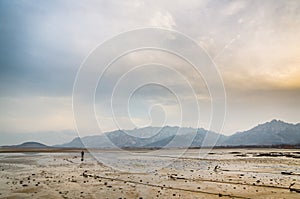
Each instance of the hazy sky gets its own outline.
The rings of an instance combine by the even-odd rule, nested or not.
[[[156,26],[176,30],[185,34],[192,38],[205,48],[216,64],[223,79],[227,97],[227,110],[223,133],[228,134],[248,129],[259,123],[265,122],[275,118],[298,124],[300,117],[300,0],[254,1],[172,1],[83,1],[1,0],[0,5],[0,124],[0,133],[4,136],[31,133],[68,132],[75,130],[72,107],[72,90],[75,77],[80,65],[92,50],[104,41],[121,32],[143,27]],[[164,120],[162,109],[155,105],[159,102],[168,102],[165,108],[171,114],[166,123],[170,125],[176,125],[180,119],[176,116],[180,111],[177,106],[172,107],[175,98],[167,91],[153,86],[137,91],[136,99],[144,99],[148,102],[146,107],[140,100],[133,101],[133,123],[139,125],[160,125],[160,121]],[[145,57],[153,53],[154,61],[163,55],[181,73],[188,76],[194,73],[186,69],[183,63],[167,55],[150,52],[146,55],[142,53],[129,55],[113,67],[117,70],[111,72],[111,76],[121,72],[123,67],[132,63],[134,56]],[[172,88],[177,89],[178,95],[190,97],[182,79],[173,77],[170,71],[158,73],[154,66],[148,66],[149,71],[139,72],[149,77],[154,76],[172,80]],[[104,121],[111,119],[104,114],[109,107],[100,103],[96,105],[100,110],[98,117],[103,121],[103,130],[114,130],[114,127]],[[124,127],[133,128],[132,124],[127,126],[128,118],[117,114],[116,119],[124,123]],[[116,98],[120,103],[128,98],[120,90]],[[192,85],[206,92],[203,82],[192,82]],[[122,86],[128,87],[134,78],[125,78]],[[208,114],[205,100],[198,99],[204,108],[202,114]],[[101,99],[101,94],[111,87],[104,87],[97,96]],[[151,109],[152,122],[146,114]],[[188,126],[191,124],[188,120],[183,126]],[[205,118],[202,122],[203,126],[207,125]],[[16,136],[16,142],[20,141]],[[14,142],[8,139],[8,143]]]

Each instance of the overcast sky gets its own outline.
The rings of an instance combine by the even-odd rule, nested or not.
[[[75,127],[72,106],[72,91],[77,71],[84,60],[99,44],[121,32],[144,27],[161,27],[176,30],[194,39],[200,46],[204,48],[215,63],[223,79],[227,97],[226,117],[222,134],[228,134],[249,129],[257,124],[274,119],[278,119],[297,124],[300,119],[300,0],[255,1],[172,1],[84,1],[1,0],[0,5],[0,117],[0,132],[4,137],[13,134],[19,143],[18,134],[34,133],[65,132],[75,131]],[[124,116],[122,107],[114,117],[122,124],[122,128],[131,128],[149,125],[174,125],[193,126],[193,117],[186,117],[184,122],[180,123],[180,108],[176,103],[176,97],[169,91],[158,86],[150,85],[137,91],[129,103],[131,118]],[[129,100],[123,89],[128,87],[139,77],[155,77],[164,80],[163,84],[170,83],[170,87],[176,90],[176,94],[188,98],[192,95],[183,79],[177,72],[191,80],[194,73],[182,61],[165,53],[149,52],[142,52],[129,55],[115,64],[107,75],[107,84],[109,79],[117,74],[121,77],[127,65],[133,66],[152,55],[152,62],[159,63],[162,57],[168,60],[168,66],[177,70],[160,66],[150,65],[137,74],[123,78],[124,82],[116,89],[115,104]],[[112,119],[106,112],[110,107],[101,101],[102,94],[113,89],[105,84],[98,91],[96,98],[96,108],[103,132],[117,129],[107,121]],[[204,82],[199,76],[199,81],[191,81],[192,87],[198,89],[197,96],[200,104],[202,115],[209,115],[207,96]],[[207,128],[209,120],[204,118],[200,124]],[[191,109],[189,101],[182,108]],[[139,57],[139,62],[134,62],[134,57]],[[9,144],[15,142],[7,138]],[[163,118],[167,113],[169,118]],[[6,144],[2,140],[0,144]]]

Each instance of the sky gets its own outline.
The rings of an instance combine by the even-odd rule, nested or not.
[[[73,87],[76,82],[76,76],[81,66],[100,44],[123,32],[146,27],[159,27],[177,31],[191,38],[202,47],[215,65],[223,81],[226,94],[226,115],[221,133],[227,135],[252,128],[257,124],[277,119],[292,123],[300,123],[300,2],[296,0],[258,1],[232,1],[228,0],[214,1],[134,1],[84,1],[1,0],[0,8],[0,133],[2,137],[0,144],[14,144],[31,139],[36,139],[48,144],[62,143],[78,135],[76,130],[80,125],[87,126],[80,135],[96,134],[117,129],[131,129],[137,127],[171,125],[194,127],[197,114],[194,103],[200,103],[200,125],[206,128],[210,127],[209,123],[212,116],[210,92],[207,88],[205,77],[198,74],[187,63],[175,56],[165,52],[149,50],[130,53],[113,64],[106,72],[96,90],[95,99],[95,115],[101,125],[101,130],[89,129],[89,117],[83,114],[75,120],[77,112],[73,110],[72,101]],[[184,48],[180,42],[174,42],[173,47],[183,48],[188,51],[189,47]],[[82,101],[82,108],[92,105],[90,101]],[[144,82],[154,81],[161,83],[142,86]],[[131,71],[132,67],[147,64]],[[98,64],[99,70],[104,70],[104,66]],[[111,95],[115,87],[113,101]],[[183,101],[180,105],[176,97]],[[88,121],[77,121],[84,118]],[[113,48],[109,53],[115,52]]]

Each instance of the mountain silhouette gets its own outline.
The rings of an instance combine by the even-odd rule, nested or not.
[[[202,128],[198,129],[190,128],[185,128],[166,126],[161,128],[159,127],[148,127],[126,131],[124,130],[118,130],[94,136],[88,136],[80,138],[78,137],[69,142],[58,146],[63,147],[75,147],[98,148],[150,148],[173,147],[190,147],[213,146],[239,146],[284,145],[298,145],[300,142],[300,124],[292,124],[277,120],[272,120],[272,121],[257,125],[257,126],[249,130],[243,132],[239,132],[229,136],[218,134],[212,131],[208,131]]]

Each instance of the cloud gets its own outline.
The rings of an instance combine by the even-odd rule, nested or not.
[[[120,32],[147,26],[158,26],[178,30],[193,38],[206,49],[217,65],[224,80],[228,98],[227,121],[224,132],[229,133],[252,126],[256,123],[277,117],[284,120],[296,122],[300,120],[298,112],[299,107],[300,69],[300,36],[300,3],[296,1],[234,1],[230,0],[218,1],[158,1],[154,3],[147,1],[124,1],[120,2],[92,1],[85,3],[78,1],[0,1],[0,75],[1,130],[15,133],[67,129],[73,128],[71,95],[76,73],[81,63],[95,47]],[[133,53],[116,63],[108,75],[106,83],[102,89],[102,94],[107,97],[114,84],[123,72],[133,65],[140,64],[147,58],[152,62],[163,62],[172,67],[188,79],[202,104],[202,114],[208,114],[210,100],[203,79],[209,77],[201,77],[181,61],[167,54],[147,51],[139,53]],[[189,105],[191,98],[184,81],[174,73],[164,70],[153,70],[150,74],[164,81],[185,99],[187,110],[192,109]],[[145,99],[149,106],[161,102],[170,114],[177,113],[171,96],[149,88],[139,99]],[[128,87],[136,81],[151,77],[141,71],[137,76],[126,80],[120,87]],[[135,114],[133,120],[138,124],[143,124],[150,120],[143,115]],[[189,48],[176,43],[173,47],[184,48],[188,52]],[[104,121],[112,119],[108,116],[98,115]],[[112,130],[113,126],[107,123],[104,130]],[[104,113],[108,111],[107,107],[99,103]],[[189,125],[193,117],[188,117],[185,125]],[[120,115],[120,120],[126,123],[127,119]],[[177,118],[171,118],[169,122],[174,124]],[[162,114],[158,111],[154,111],[153,116]],[[119,95],[119,103],[123,102],[122,95]],[[206,125],[206,120],[201,124]]]
[[[171,29],[175,28],[176,24],[173,19],[172,15],[171,14],[167,12],[163,14],[160,12],[156,12],[154,16],[150,21],[150,25],[152,26],[168,28]]]
[[[60,131],[68,129],[74,129],[73,117],[71,99],[70,97],[21,97],[17,98],[13,97],[0,97],[0,107],[2,111],[2,114],[0,114],[0,126],[1,132],[14,133],[27,133],[51,131]]]

